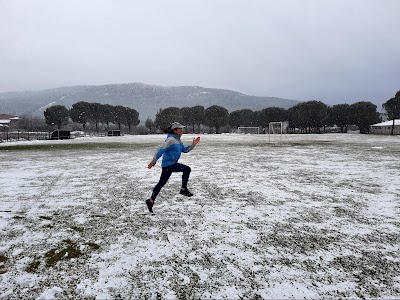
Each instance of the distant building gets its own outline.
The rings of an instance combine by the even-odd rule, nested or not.
[[[391,135],[393,123],[393,120],[389,120],[391,121],[386,121],[381,123],[375,124],[370,126],[370,133],[372,134]],[[400,119],[396,119],[395,121],[394,132],[395,135],[400,135]]]
[[[55,130],[57,131],[53,131],[51,137],[52,140],[57,139],[70,139],[71,137],[71,131],[63,130]]]
[[[19,120],[18,116],[5,114],[0,114],[0,128],[4,130],[10,128],[11,124]]]
[[[109,130],[107,135],[110,136],[121,136],[121,131],[119,130]]]

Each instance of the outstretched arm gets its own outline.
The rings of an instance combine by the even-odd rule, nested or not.
[[[196,137],[198,138],[193,139],[193,141],[191,145],[189,146],[183,146],[182,151],[182,152],[187,153],[193,149],[199,142],[200,141],[200,137]]]

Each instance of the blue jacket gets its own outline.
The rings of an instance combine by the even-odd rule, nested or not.
[[[180,139],[180,136],[172,134],[168,134],[167,138],[162,146],[158,150],[154,156],[152,161],[155,163],[161,156],[163,156],[162,161],[162,167],[167,167],[174,164],[178,162],[179,159],[182,152],[187,153],[192,150],[195,146],[195,144],[191,144],[190,146],[184,146]]]

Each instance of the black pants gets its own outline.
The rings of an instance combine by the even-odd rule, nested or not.
[[[155,200],[160,191],[165,184],[166,184],[170,177],[173,172],[183,172],[182,177],[182,188],[187,188],[187,184],[188,182],[191,169],[189,166],[183,164],[177,163],[167,167],[163,167],[160,179],[157,185],[154,187],[153,192],[151,198],[153,200]]]

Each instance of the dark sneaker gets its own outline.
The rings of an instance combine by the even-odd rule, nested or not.
[[[180,191],[180,195],[181,194],[185,196],[190,197],[194,195],[187,189],[181,189]]]
[[[154,203],[151,199],[147,199],[146,202],[146,206],[147,204],[148,209],[152,214],[153,212],[152,208],[154,204]]]

